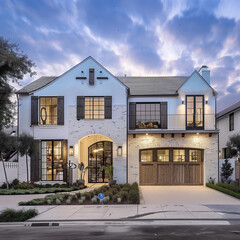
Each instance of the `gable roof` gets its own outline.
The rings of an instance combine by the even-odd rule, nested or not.
[[[34,81],[30,83],[16,92],[18,94],[28,94],[37,90],[47,85],[57,78],[57,76],[43,76]]]
[[[159,95],[163,96],[166,95],[177,95],[177,92],[178,88],[189,78],[186,76],[167,76],[161,77],[157,76],[159,77],[119,77],[117,78],[125,84],[125,85],[129,87],[130,91],[130,95],[134,96]]]
[[[224,109],[218,113],[217,112],[217,116],[215,117],[219,118],[236,110],[240,108],[240,101]]]

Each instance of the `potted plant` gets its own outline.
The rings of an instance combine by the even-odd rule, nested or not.
[[[79,165],[78,163],[78,167],[80,171],[80,179],[78,180],[77,181],[78,184],[81,185],[85,185],[85,177],[86,171],[90,168],[92,167],[90,166],[84,167],[84,163],[82,161]]]
[[[105,172],[106,173],[107,173],[109,178],[108,182],[110,186],[116,184],[116,180],[113,180],[113,166],[112,165],[110,166],[103,166],[103,168]]]

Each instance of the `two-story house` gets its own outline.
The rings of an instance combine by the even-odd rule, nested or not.
[[[229,153],[226,145],[229,139],[229,137],[235,134],[240,134],[240,101],[224,109],[217,114],[217,127],[220,131],[219,136],[219,145],[220,169],[221,171],[222,164],[226,158],[229,158]],[[234,169],[235,168],[235,164],[236,158],[231,158],[230,157],[229,161]],[[236,178],[239,179],[239,171],[238,169],[236,176],[234,171],[232,177],[231,175],[231,179],[235,180]]]
[[[215,125],[216,93],[210,85],[210,70],[205,66],[186,77],[116,77],[90,56],[77,65],[58,77],[42,77],[26,86],[17,92],[19,104],[19,134],[24,132],[32,135],[36,141],[38,152],[30,159],[31,181],[44,182],[63,182],[67,180],[67,168],[69,161],[76,164],[82,163],[86,166],[90,166],[86,178],[87,183],[108,182],[108,177],[101,166],[114,165],[114,178],[118,183],[137,182],[143,185],[203,185],[210,177],[218,179],[218,132]],[[26,180],[26,171],[25,158],[19,157],[19,180]],[[79,179],[79,168],[74,168],[72,177],[74,182]]]

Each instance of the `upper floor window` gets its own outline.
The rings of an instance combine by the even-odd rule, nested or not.
[[[40,124],[43,125],[47,124],[45,125],[57,124],[57,97],[40,97]]]
[[[137,103],[136,106],[136,128],[160,128],[160,103]]]
[[[142,103],[130,102],[129,105],[129,129],[167,129],[168,115],[167,102],[160,102],[146,103]]]
[[[233,131],[234,129],[234,113],[231,113],[229,116],[229,131]]]
[[[85,119],[104,119],[104,97],[85,97]]]
[[[189,129],[203,129],[204,127],[204,96],[186,96],[186,128]]]
[[[107,96],[103,97],[97,96],[90,97],[78,96],[77,99],[77,120],[84,119],[112,119],[112,96]]]

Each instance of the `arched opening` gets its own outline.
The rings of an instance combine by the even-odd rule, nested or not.
[[[89,168],[88,181],[90,183],[101,183],[108,182],[108,177],[109,177],[105,171],[104,172],[103,166],[107,166],[108,167],[112,165],[112,142],[108,141],[101,141],[91,145],[88,149],[88,164]]]

